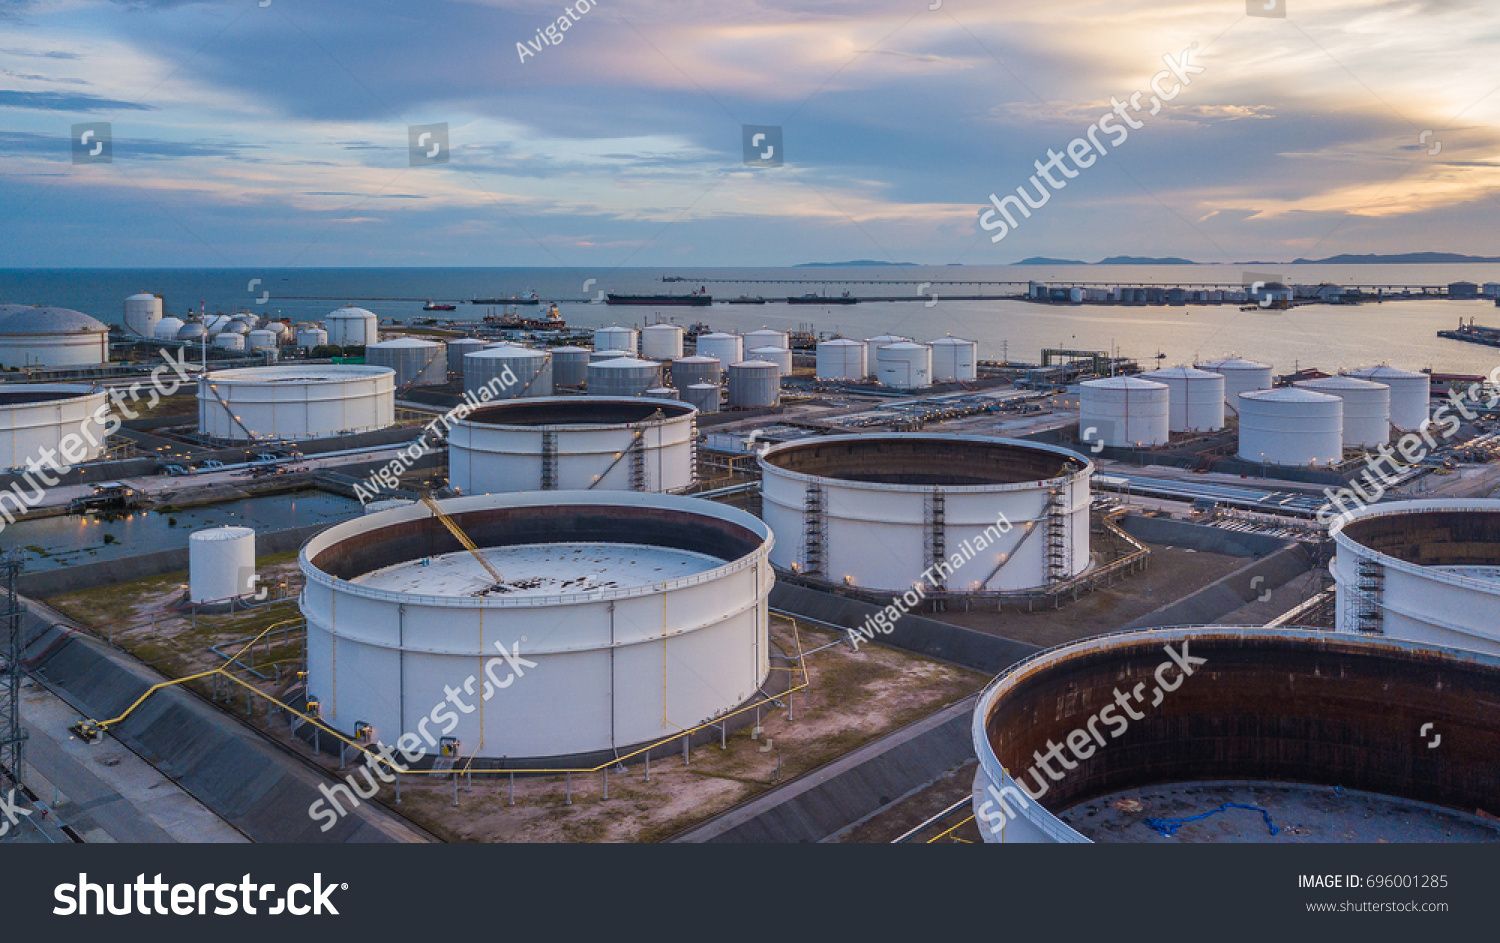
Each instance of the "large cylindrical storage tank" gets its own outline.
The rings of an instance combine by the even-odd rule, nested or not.
[[[1087,443],[1101,442],[1110,447],[1152,447],[1166,444],[1169,440],[1170,420],[1170,392],[1166,384],[1130,376],[1119,376],[1086,381],[1080,384],[1080,438]]]
[[[1329,529],[1336,549],[1330,569],[1336,583],[1338,631],[1380,635],[1421,644],[1500,654],[1500,500],[1446,499],[1393,502],[1364,506],[1352,499],[1333,509],[1339,514]],[[1354,497],[1347,489],[1339,494]]]
[[[1295,386],[1338,397],[1343,401],[1342,420],[1343,445],[1347,448],[1368,449],[1387,444],[1390,439],[1390,409],[1391,389],[1383,384],[1348,376],[1335,376],[1297,382]]]
[[[154,338],[156,325],[163,319],[163,299],[158,295],[143,292],[127,297],[124,302],[124,315],[123,322],[127,333],[139,337]]]
[[[586,348],[574,346],[562,346],[551,349],[554,386],[581,386],[587,382],[587,371],[591,352]]]
[[[394,424],[395,372],[383,366],[305,364],[215,371],[198,379],[199,433],[212,438],[238,442],[266,439],[301,440],[382,429]]]
[[[529,767],[543,757],[575,758],[591,765],[722,716],[755,696],[770,672],[767,602],[774,575],[767,559],[773,540],[769,528],[748,513],[725,505],[673,495],[550,492],[462,497],[441,502],[444,512],[508,581],[501,589],[424,504],[365,516],[333,526],[304,545],[298,560],[306,581],[300,604],[307,623],[307,693],[320,701],[322,720],[347,735],[364,722],[383,743],[397,743],[410,755],[439,753],[439,736],[458,740],[457,754]],[[454,710],[451,721],[430,722],[433,705],[444,705],[455,690],[473,692],[470,714]]]
[[[661,399],[569,396],[518,400],[483,407],[454,422],[449,433],[449,477],[452,485],[465,494],[545,490],[609,490],[676,491],[692,485],[696,410],[682,402]]]
[[[1238,358],[1227,358],[1195,364],[1198,369],[1222,375],[1225,379],[1225,393],[1226,405],[1232,410],[1238,408],[1239,402],[1238,397],[1240,393],[1262,390],[1270,390],[1273,386],[1272,367],[1266,364]]]
[[[440,385],[447,382],[446,344],[409,337],[400,337],[368,345],[365,352],[366,364],[373,366],[389,367],[395,372],[397,387]]]
[[[638,335],[635,330],[620,326],[610,326],[594,330],[593,335],[594,350],[617,350],[632,354],[636,354],[638,347]]]
[[[790,349],[779,347],[764,347],[752,349],[749,353],[750,359],[768,361],[776,364],[781,376],[789,376],[792,372],[792,353]]]
[[[1169,429],[1173,432],[1203,432],[1221,430],[1225,424],[1225,379],[1222,375],[1186,366],[1180,366],[1139,374],[1142,378],[1165,384],[1169,390]]]
[[[819,342],[816,349],[816,378],[826,380],[861,381],[869,376],[868,348],[865,342],[846,338],[836,339]]]
[[[908,341],[903,341],[881,346],[875,350],[876,378],[882,385],[901,390],[923,389],[931,385],[933,351],[929,346]]]
[[[747,332],[743,335],[743,340],[746,351],[751,352],[760,348],[785,348],[790,349],[790,338],[787,332],[763,328],[758,330]]]
[[[69,309],[8,304],[0,306],[0,367],[54,366],[59,367],[90,366],[108,363],[109,327],[89,316]]]
[[[683,401],[697,409],[701,413],[716,413],[720,411],[721,389],[717,383],[696,383],[680,389]]]
[[[328,345],[328,334],[326,330],[316,327],[299,329],[296,336],[297,347],[307,350]]]
[[[192,604],[213,603],[228,603],[238,598],[255,594],[256,570],[255,531],[248,527],[224,526],[191,533],[189,540],[189,593]]]
[[[349,306],[332,311],[325,319],[325,326],[329,335],[329,343],[338,346],[367,346],[378,342],[378,318],[374,313],[362,308]]]
[[[695,384],[710,383],[718,386],[722,378],[722,364],[716,358],[700,355],[679,358],[673,361],[670,369],[673,383],[681,390]]]
[[[743,338],[734,334],[716,332],[697,336],[695,351],[697,355],[715,358],[725,365],[742,361],[744,357],[744,345]]]
[[[591,363],[588,368],[588,394],[595,396],[635,396],[661,384],[661,364],[626,356]]]
[[[1091,462],[1081,455],[1050,445],[989,437],[914,433],[815,437],[771,448],[759,459],[762,475],[762,518],[778,536],[771,560],[778,567],[838,584],[894,593],[912,589],[918,583],[956,593],[1029,591],[1064,582],[1090,567],[1089,523]],[[934,570],[933,546],[942,547],[948,567]],[[941,507],[940,524],[934,524],[934,507]]]
[[[932,381],[938,383],[971,381],[977,379],[977,342],[963,338],[945,337],[933,341],[928,345],[932,351]]]
[[[1337,397],[1297,387],[1250,391],[1239,394],[1239,457],[1247,461],[1289,466],[1299,466],[1336,464],[1342,457],[1342,425],[1343,401]]]
[[[753,408],[773,406],[779,404],[780,388],[780,372],[776,364],[768,361],[752,360],[731,364],[728,369],[728,405],[739,408]]]
[[[1386,365],[1341,371],[1345,375],[1383,384],[1390,388],[1390,422],[1401,431],[1418,431],[1430,415],[1431,378],[1428,374],[1403,370]]]
[[[98,458],[106,449],[105,431],[97,416],[110,405],[107,393],[82,384],[30,384],[0,383],[0,469],[24,469],[29,460],[46,467],[48,450],[57,455],[59,464],[74,464]],[[24,484],[20,484],[27,498],[34,493]],[[64,439],[68,439],[67,450],[63,450]]]
[[[655,360],[669,360],[683,356],[684,347],[684,330],[676,324],[659,323],[646,326],[640,334],[641,354],[643,358]]]
[[[463,337],[447,341],[445,354],[447,371],[462,381],[464,363],[463,359],[465,355],[490,347],[490,342],[474,338]]]
[[[153,336],[155,340],[176,340],[186,323],[176,317],[165,317],[155,325]]]
[[[547,397],[553,394],[553,371],[550,354],[544,351],[514,346],[495,346],[465,355],[463,374],[464,390],[476,396],[481,396],[481,389],[490,392],[486,399],[508,399],[520,397]]]
[[[248,333],[246,338],[249,349],[258,351],[265,350],[275,350],[279,345],[279,333],[271,330],[255,330]]]
[[[224,331],[215,336],[211,343],[216,348],[231,351],[245,351],[245,335]]]

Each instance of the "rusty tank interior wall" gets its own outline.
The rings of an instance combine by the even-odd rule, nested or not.
[[[1420,513],[1394,514],[1351,521],[1342,532],[1357,543],[1400,560],[1423,566],[1500,566],[1500,514],[1481,514],[1468,511],[1427,510]]]
[[[549,397],[544,403],[524,398],[479,408],[469,414],[466,420],[472,423],[505,426],[611,425],[643,422],[660,413],[662,418],[669,419],[687,415],[694,410],[689,404],[646,399],[634,401],[594,397],[573,397],[561,400]]]
[[[946,440],[939,436],[881,437],[864,440],[825,442],[817,440],[776,450],[766,459],[778,467],[797,473],[848,481],[910,485],[961,486],[1023,483],[1060,477],[1082,471],[1086,466],[1081,460],[1064,457],[1054,452],[1013,444],[977,441],[970,439]]]

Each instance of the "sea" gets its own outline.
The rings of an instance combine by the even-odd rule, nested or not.
[[[124,297],[140,291],[162,294],[169,316],[249,310],[266,316],[316,321],[347,302],[369,309],[386,321],[408,322],[425,317],[475,321],[498,309],[468,303],[469,299],[536,294],[557,304],[569,325],[584,328],[669,321],[688,326],[702,321],[717,330],[740,331],[766,327],[859,337],[891,332],[927,341],[949,335],[976,340],[982,358],[1036,363],[1045,346],[1111,351],[1151,368],[1235,355],[1272,364],[1280,373],[1309,367],[1327,371],[1385,362],[1401,368],[1484,375],[1500,363],[1500,350],[1438,338],[1436,332],[1470,319],[1484,325],[1500,325],[1500,311],[1492,302],[1438,299],[1398,300],[1352,306],[1307,305],[1288,311],[1240,311],[1238,304],[1135,307],[1046,305],[1020,301],[962,301],[950,296],[1020,292],[1029,280],[1070,284],[1243,284],[1247,271],[1298,284],[1441,286],[1454,281],[1500,281],[1500,264],[1346,265],[1129,265],[883,266],[664,269],[500,268],[90,269],[0,269],[0,303],[48,304],[78,310],[111,324],[121,322]],[[596,302],[601,292],[684,293],[703,287],[718,300],[708,308],[610,306]],[[910,297],[921,300],[840,305],[788,305],[784,298],[811,292],[835,296],[847,291],[856,296]],[[457,311],[426,314],[420,309],[425,300],[457,303]],[[721,301],[742,295],[779,299],[763,305],[727,305]]]

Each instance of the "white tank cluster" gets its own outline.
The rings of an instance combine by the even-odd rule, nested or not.
[[[1273,387],[1272,366],[1263,363],[1232,357],[1195,364],[1198,369],[1222,375],[1225,379],[1225,393],[1226,405],[1231,409],[1237,409],[1239,404],[1239,394],[1258,390],[1269,390]]]
[[[373,312],[354,306],[346,306],[330,313],[325,320],[325,326],[329,335],[329,343],[338,346],[367,346],[378,342],[378,318]]]
[[[634,355],[638,349],[638,333],[632,329],[620,326],[609,326],[593,331],[593,338],[594,349],[600,351],[621,351]]]
[[[57,307],[4,304],[0,306],[0,368],[18,368],[34,366],[55,367],[93,366],[108,362],[109,339],[108,326],[81,312]]]
[[[496,345],[465,355],[463,370],[463,384],[466,392],[477,395],[481,389],[489,388],[492,399],[552,396],[554,380],[551,356],[548,352],[512,345]]]
[[[390,368],[361,365],[290,365],[214,371],[198,379],[199,434],[216,439],[238,442],[266,439],[303,440],[382,429],[394,424],[395,376]]]
[[[103,454],[107,446],[103,426],[97,417],[109,404],[107,392],[82,384],[0,384],[0,463],[7,469],[23,469],[29,460],[46,464],[45,455],[50,452],[58,455],[56,462],[61,465],[90,461]],[[64,439],[69,441],[67,454],[63,453]]]
[[[164,317],[163,299],[160,295],[142,292],[127,297],[124,302],[123,323],[127,332],[137,337],[156,338],[156,327]]]
[[[660,363],[628,356],[623,356],[591,363],[588,368],[587,391],[590,396],[637,396],[662,384],[662,369]]]
[[[675,359],[682,356],[684,351],[684,331],[679,325],[664,323],[657,323],[645,327],[640,334],[641,356],[647,359],[662,361]]]
[[[957,593],[1025,591],[1044,587],[1083,573],[1090,565],[1089,510],[1092,461],[1059,447],[997,438],[916,433],[817,437],[774,447],[761,456],[763,519],[778,536],[771,560],[776,566],[836,583],[881,591],[904,592],[921,582]],[[941,546],[952,572],[939,581],[937,571],[923,578],[934,562],[934,545]],[[933,525],[935,502],[941,505],[941,525]]]
[[[908,341],[897,341],[879,346],[876,350],[876,378],[884,386],[899,390],[917,390],[929,387],[933,380],[933,349],[926,345]]]
[[[586,348],[574,346],[560,346],[551,349],[554,386],[579,387],[587,382],[587,372],[591,351]]]
[[[701,356],[712,357],[724,364],[732,364],[744,360],[744,340],[738,335],[719,332],[700,335],[696,341],[696,353]]]
[[[780,391],[780,369],[774,362],[761,360],[749,360],[730,364],[728,371],[727,392],[729,405],[738,408],[758,408],[775,406],[779,403]]]
[[[224,526],[195,532],[189,536],[189,597],[192,604],[216,603],[225,604],[258,592],[255,583],[256,568],[255,531],[248,527]]]
[[[845,338],[837,338],[819,342],[816,348],[816,361],[815,374],[818,379],[840,381],[862,381],[870,375],[867,343],[862,341]]]
[[[767,598],[773,582],[770,529],[743,510],[682,496],[564,492],[469,496],[443,501],[441,507],[505,580],[500,586],[422,504],[339,523],[306,543],[298,560],[307,582],[300,602],[307,624],[308,694],[321,702],[324,721],[349,735],[359,723],[370,725],[377,739],[413,753],[437,754],[439,737],[455,738],[460,756],[512,759],[604,754],[667,738],[726,713],[753,697],[769,674]],[[447,709],[454,689],[473,702],[469,712]]]
[[[1342,443],[1345,448],[1372,449],[1388,443],[1390,439],[1390,412],[1391,390],[1387,385],[1353,377],[1340,375],[1296,382],[1296,387],[1338,397],[1342,402]]]
[[[1298,387],[1277,388],[1239,393],[1239,433],[1238,456],[1246,461],[1283,466],[1335,465],[1342,458],[1343,440],[1343,401],[1338,397]]]
[[[1431,378],[1428,374],[1404,370],[1386,365],[1340,371],[1344,375],[1383,384],[1390,388],[1390,422],[1402,432],[1418,431],[1430,415]]]
[[[1152,447],[1167,444],[1170,430],[1170,392],[1168,384],[1132,376],[1118,376],[1085,381],[1080,386],[1080,439],[1087,443],[1101,443],[1110,447]]]
[[[749,359],[771,362],[777,364],[779,376],[789,376],[792,372],[792,350],[782,347],[761,347],[753,349],[749,352]]]
[[[977,342],[962,338],[958,338],[950,336],[933,340],[929,345],[932,351],[932,379],[934,383],[965,382],[977,379],[978,346]]]
[[[410,337],[399,337],[367,345],[365,355],[366,363],[371,366],[388,367],[394,371],[398,388],[419,386],[441,385],[447,382],[447,348],[443,343]]]
[[[1186,366],[1179,366],[1139,374],[1142,378],[1165,384],[1169,392],[1169,431],[1174,432],[1204,432],[1221,430],[1225,424],[1225,379],[1222,375]]]
[[[1395,501],[1346,510],[1329,528],[1337,553],[1330,568],[1336,584],[1338,630],[1375,634],[1422,644],[1500,654],[1500,500],[1453,500]]]

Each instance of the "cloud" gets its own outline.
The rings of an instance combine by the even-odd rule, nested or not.
[[[84,112],[115,111],[147,111],[154,110],[153,106],[81,93],[48,92],[0,90],[0,108],[31,109],[53,111]]]

